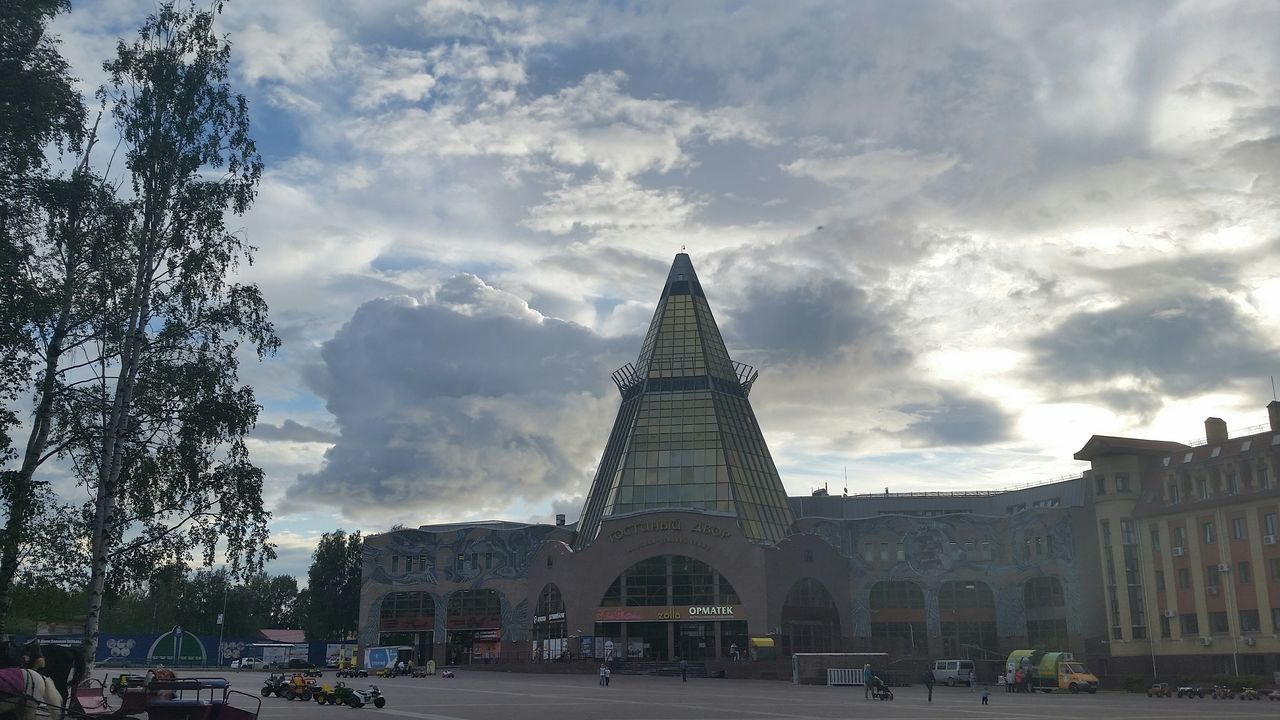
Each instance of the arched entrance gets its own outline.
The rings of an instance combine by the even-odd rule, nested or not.
[[[487,663],[497,662],[501,655],[502,623],[502,601],[499,593],[493,589],[456,590],[449,597],[446,616],[447,641],[446,646],[446,662],[454,664]]]
[[[928,654],[927,626],[923,592],[920,584],[910,581],[884,581],[873,584],[870,594],[870,629],[874,651],[900,655]]]
[[[791,653],[833,652],[840,648],[840,626],[838,609],[830,593],[820,581],[808,576],[796,582],[788,593],[782,608],[782,629]]]
[[[662,555],[640,560],[618,576],[606,591],[596,612],[595,639],[596,657],[635,660],[669,660],[679,657],[694,660],[729,656],[729,647],[747,648],[747,626],[740,598],[730,582],[708,564],[688,556]]]
[[[415,662],[421,664],[432,658],[435,618],[435,599],[429,592],[400,592],[387,594],[382,602],[379,618],[379,645],[410,646],[415,649]]]
[[[533,658],[534,662],[567,660],[569,652],[567,640],[565,606],[561,592],[555,584],[547,584],[542,590],[536,605],[532,628]]]
[[[1057,577],[1049,576],[1030,578],[1024,585],[1024,602],[1027,626],[1027,640],[1030,647],[1067,648],[1069,639],[1067,629],[1065,599],[1062,585]]]
[[[939,589],[939,607],[943,655],[948,658],[988,659],[999,655],[994,596],[990,586],[984,582],[975,580],[945,581]]]

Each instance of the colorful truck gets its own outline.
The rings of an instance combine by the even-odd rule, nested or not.
[[[1047,692],[1054,690],[1068,690],[1073,693],[1086,692],[1095,694],[1100,684],[1097,677],[1088,671],[1082,662],[1075,661],[1072,654],[1068,652],[1033,650],[1015,650],[1009,655],[1006,667],[1014,671],[1021,670],[1024,674],[1029,674],[1032,689]]]

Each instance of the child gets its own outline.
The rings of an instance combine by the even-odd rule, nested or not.
[[[982,693],[982,705],[989,705],[989,688],[984,686]]]
[[[607,667],[603,662],[599,669],[599,686],[606,686],[606,681]]]
[[[610,668],[606,666],[604,669],[604,683],[607,688],[610,683],[611,672]]]

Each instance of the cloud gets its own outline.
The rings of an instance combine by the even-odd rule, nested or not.
[[[317,472],[300,475],[287,494],[291,500],[313,506],[333,504],[351,519],[386,518],[389,513],[410,522],[501,514],[515,502],[542,502],[585,487],[619,401],[608,381],[610,371],[636,353],[640,338],[606,339],[587,328],[540,315],[518,299],[471,276],[456,276],[421,300],[402,297],[366,302],[322,349],[323,366],[316,369],[314,381],[339,425],[341,435]]]
[[[1280,363],[1280,351],[1256,325],[1231,302],[1223,298],[1184,294],[1130,301],[1105,310],[1077,313],[1030,341],[1036,379],[1050,387],[1064,386],[1058,394],[1069,397],[1073,392],[1099,392],[1095,399],[1119,410],[1154,407],[1158,402],[1258,383]]]
[[[926,402],[914,402],[898,406],[894,410],[913,418],[907,428],[888,432],[902,441],[905,448],[927,448],[988,445],[1008,440],[1013,431],[1013,417],[992,401],[967,395],[964,391],[942,390]]]
[[[316,443],[323,443],[332,444],[339,438],[336,434],[305,425],[287,418],[282,424],[277,425],[267,422],[259,422],[254,428],[251,435],[256,439],[266,441]]]

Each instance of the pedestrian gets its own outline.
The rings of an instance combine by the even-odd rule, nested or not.
[[[972,670],[969,674],[969,684],[972,693],[976,687],[976,671]]]
[[[601,663],[599,670],[599,686],[606,686],[607,671],[607,667],[605,663]]]
[[[982,705],[989,705],[989,688],[984,687],[982,694]]]
[[[739,649],[735,641],[734,643],[731,644],[730,651],[731,657],[733,662],[738,662],[740,657]]]
[[[927,689],[928,695],[928,702],[932,703],[932,694],[935,682],[932,671],[930,670],[925,670],[922,676],[922,681]]]
[[[863,669],[864,699],[870,699],[870,693],[873,685],[874,674],[870,663],[865,663]]]
[[[607,688],[610,684],[611,676],[611,669],[606,665],[604,669],[604,684]]]
[[[679,664],[681,672],[682,682],[687,682],[688,662],[686,658],[680,658]]]

